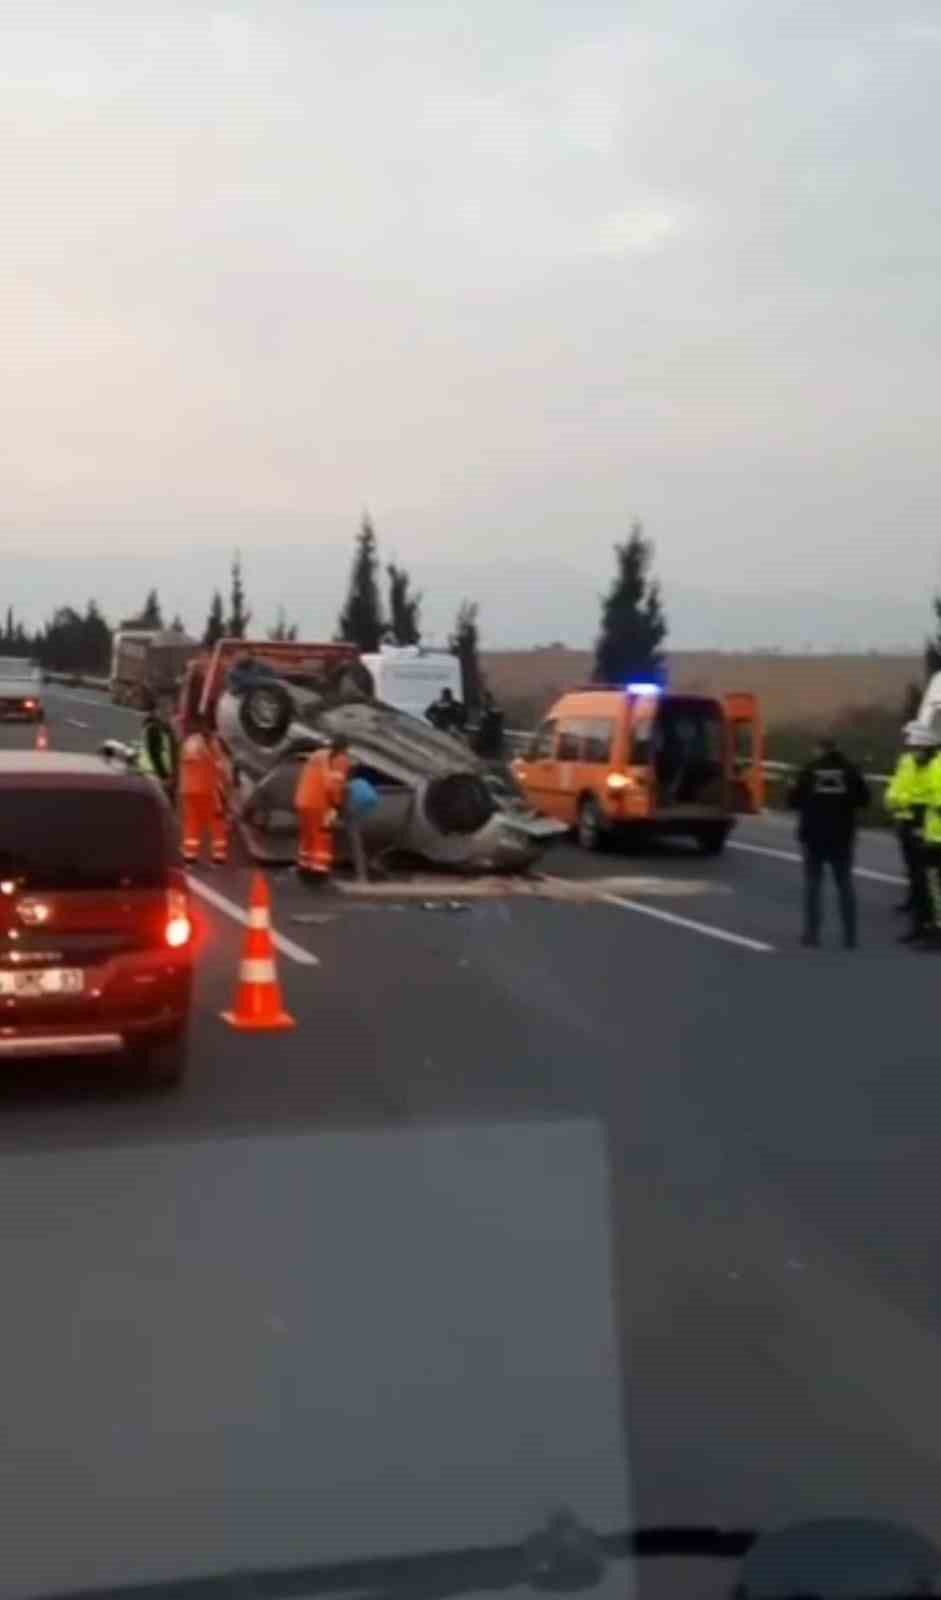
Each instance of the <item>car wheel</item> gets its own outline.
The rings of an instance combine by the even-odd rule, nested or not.
[[[356,662],[344,670],[339,683],[339,690],[342,695],[350,697],[364,697],[368,699],[375,698],[375,688],[373,676],[368,667],[363,662]]]
[[[343,702],[362,699],[373,699],[375,695],[375,687],[372,674],[366,664],[360,661],[352,663],[343,663],[332,671],[326,680],[325,691],[326,697],[332,701]]]
[[[143,1052],[142,1067],[148,1084],[154,1088],[168,1090],[178,1087],[184,1080],[188,1066],[189,1036],[185,1032],[147,1047]]]
[[[594,852],[602,850],[607,842],[602,815],[596,800],[587,796],[579,805],[577,820],[577,837],[579,845],[586,850]]]
[[[695,837],[701,853],[708,856],[716,856],[721,854],[725,846],[730,830],[727,824],[707,824],[696,831]]]
[[[246,692],[241,701],[239,711],[240,722],[247,735],[256,743],[271,749],[281,743],[286,735],[294,716],[294,704],[291,696],[281,684],[273,683],[253,687]]]

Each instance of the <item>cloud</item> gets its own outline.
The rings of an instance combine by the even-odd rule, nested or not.
[[[649,206],[645,208],[633,208],[614,213],[602,219],[589,246],[590,253],[615,257],[638,252],[646,252],[657,249],[691,226],[691,216],[662,207]]]
[[[939,367],[936,305],[941,223],[934,200],[939,123],[937,28],[923,6],[766,4],[639,0],[628,15],[612,0],[562,8],[537,0],[475,5],[282,0],[83,0],[73,8],[39,0],[10,16],[0,68],[0,180],[4,196],[3,310],[8,405],[0,456],[5,539],[53,559],[70,547],[103,551],[135,539],[157,564],[185,563],[195,541],[216,550],[303,546],[317,591],[342,588],[346,563],[335,561],[365,502],[404,560],[458,563],[465,546],[479,552],[494,602],[527,611],[526,586],[492,576],[507,546],[537,568],[546,550],[592,574],[633,513],[645,516],[669,566],[696,581],[736,586],[745,567],[772,586],[802,563],[825,589],[854,579],[878,596],[878,542],[886,537],[913,586],[932,580],[939,491],[935,453]],[[580,631],[591,634],[594,577],[571,588]]]

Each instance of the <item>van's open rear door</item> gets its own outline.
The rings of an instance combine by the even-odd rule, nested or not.
[[[736,693],[725,696],[724,703],[728,732],[729,767],[733,810],[738,813],[755,814],[763,810],[765,797],[763,731],[757,698],[751,693]]]

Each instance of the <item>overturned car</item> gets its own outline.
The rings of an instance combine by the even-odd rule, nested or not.
[[[531,810],[509,772],[481,762],[465,743],[373,698],[370,676],[354,652],[343,646],[247,645],[239,640],[217,644],[199,687],[199,706],[210,714],[232,757],[236,771],[238,814],[247,848],[257,861],[292,861],[296,850],[297,820],[293,802],[301,765],[308,755],[338,733],[345,736],[355,768],[377,789],[379,804],[360,825],[367,855],[409,859],[456,871],[518,871],[532,865],[549,841],[565,831],[564,826]]]

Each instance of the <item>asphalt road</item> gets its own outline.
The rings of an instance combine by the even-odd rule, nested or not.
[[[941,1306],[939,965],[896,946],[898,866],[891,838],[867,835],[859,847],[862,949],[806,952],[797,946],[799,872],[787,818],[744,823],[719,861],[680,848],[591,858],[564,844],[545,863],[562,878],[619,878],[597,903],[574,904],[512,898],[483,901],[458,912],[350,901],[271,874],[283,988],[297,1031],[260,1040],[233,1035],[218,1018],[232,996],[250,873],[245,863],[196,875],[208,891],[190,1080],[175,1098],[159,1100],[83,1068],[16,1068],[0,1087],[0,1138],[7,1153],[36,1157],[64,1206],[74,1179],[87,1186],[126,1150],[186,1163],[187,1183],[217,1185],[217,1153],[227,1140],[270,1153],[281,1141],[383,1136],[390,1148],[427,1130],[595,1129],[606,1159],[604,1218],[580,1221],[583,1254],[605,1265],[591,1292],[578,1282],[561,1222],[531,1248],[557,1288],[531,1323],[532,1368],[544,1374],[548,1345],[560,1395],[568,1377],[565,1338],[549,1337],[549,1323],[570,1331],[573,1370],[591,1345],[617,1439],[599,1436],[598,1477],[583,1505],[607,1520],[623,1491],[626,1519],[641,1524],[715,1523],[759,1527],[818,1514],[889,1515],[941,1539],[938,1365]],[[51,741],[59,748],[94,749],[106,734],[129,735],[138,720],[90,691],[48,690]],[[500,1205],[467,1180],[460,1206],[488,1214],[492,1244],[541,1169],[550,1206],[572,1214],[548,1167],[525,1156]],[[15,1298],[42,1250],[49,1271],[66,1236],[29,1227],[17,1211],[7,1230]],[[246,1271],[270,1247],[240,1213]],[[565,1443],[544,1421],[563,1501]],[[31,729],[0,728],[2,745],[31,743]],[[301,1259],[316,1282],[326,1267],[311,1245]],[[327,1277],[355,1266],[335,1244]],[[409,1260],[409,1240],[385,1237],[384,1250]],[[490,1466],[511,1482],[512,1452]],[[608,1371],[604,1328],[612,1325],[615,1362]],[[397,1453],[406,1474],[410,1438],[402,1437]],[[411,1305],[422,1314],[422,1289],[411,1286]],[[200,1570],[198,1539],[185,1557]]]

